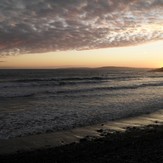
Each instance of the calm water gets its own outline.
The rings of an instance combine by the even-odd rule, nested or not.
[[[105,69],[83,69],[37,70],[0,70],[0,139],[7,139],[12,137],[23,136],[68,129],[83,126],[95,124],[127,117],[140,115],[145,113],[149,113],[163,108],[163,73],[154,73],[144,69],[130,69],[109,68]]]

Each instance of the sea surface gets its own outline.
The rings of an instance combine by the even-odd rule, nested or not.
[[[112,121],[119,119],[136,116],[157,111],[158,110],[163,109],[163,73],[151,72],[147,69],[117,68],[111,67],[113,68],[79,69],[65,69],[43,70],[0,70],[0,139],[7,139],[37,134],[47,133],[69,129]]]

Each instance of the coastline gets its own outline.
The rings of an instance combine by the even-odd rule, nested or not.
[[[0,140],[0,156],[4,156],[18,154],[16,153],[35,151],[42,149],[43,150],[47,150],[50,148],[56,148],[60,147],[74,143],[81,144],[79,143],[83,140],[94,140],[103,139],[106,135],[111,134],[120,133],[124,133],[133,128],[138,129],[146,128],[146,127],[151,125],[154,126],[162,126],[163,124],[163,110],[158,111],[150,114],[146,114],[141,116],[128,118],[115,121],[111,121],[101,124],[90,126],[79,128],[74,129],[66,131],[57,132],[53,133],[48,133],[39,135],[35,135],[24,137],[19,137],[6,140]]]
[[[101,163],[105,162],[114,163],[120,162],[121,163],[139,163],[137,162],[146,163],[163,163],[163,123],[160,125],[149,125],[143,128],[131,127],[126,130],[126,132],[121,132],[107,133],[104,137],[97,139],[81,139],[80,143],[73,143],[66,145],[54,148],[41,149],[32,151],[22,151],[14,154],[6,155],[1,155],[0,158],[1,163],[13,162],[34,163],[38,162],[40,163],[47,162],[68,163],[66,162],[75,163],[93,163],[91,162],[97,163]]]

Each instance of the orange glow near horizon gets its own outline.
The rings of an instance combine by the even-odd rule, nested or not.
[[[2,58],[1,56],[0,60],[6,61],[4,62],[0,62],[0,68],[47,68],[70,67],[95,67],[108,66],[141,67],[150,68],[163,67],[163,41],[155,41],[157,42],[152,42],[135,46],[125,47],[114,48],[96,49],[94,50],[76,51],[52,52],[36,54],[27,54],[15,56],[6,57]]]

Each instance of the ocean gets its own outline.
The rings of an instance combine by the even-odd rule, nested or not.
[[[97,124],[145,114],[154,112],[163,108],[163,73],[151,72],[147,69],[123,68],[107,67],[105,68],[82,68],[43,70],[0,70],[0,139],[8,139],[17,137],[54,132],[58,131],[67,130],[74,128]]]

